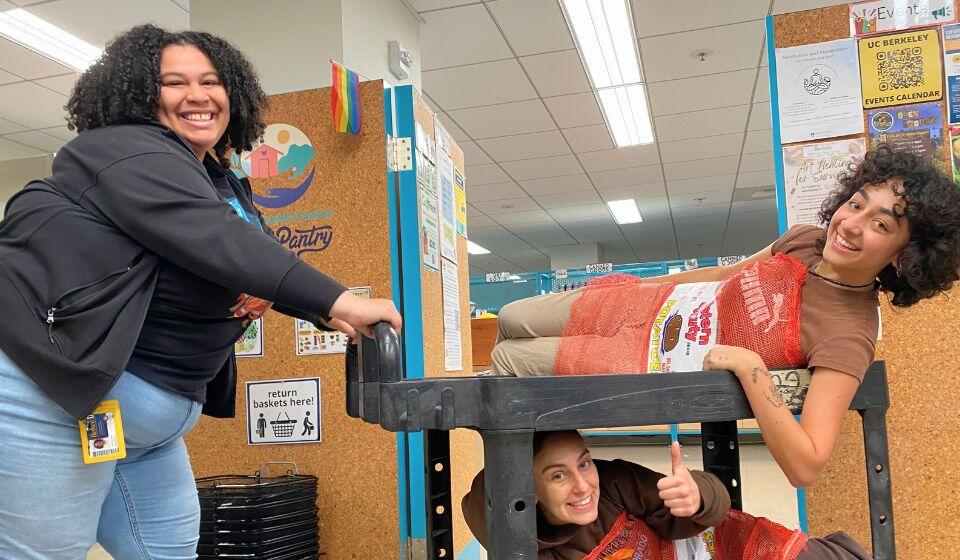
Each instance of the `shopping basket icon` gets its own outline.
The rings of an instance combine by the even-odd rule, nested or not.
[[[294,429],[298,421],[290,418],[288,414],[285,411],[278,414],[277,419],[270,422],[274,435],[279,438],[292,437]],[[286,416],[286,419],[281,419],[281,415]]]

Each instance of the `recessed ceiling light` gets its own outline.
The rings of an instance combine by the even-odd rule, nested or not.
[[[625,199],[623,200],[608,201],[607,204],[613,214],[615,219],[618,224],[623,224],[638,223],[643,221],[641,214],[635,199]]]
[[[77,71],[84,71],[103,54],[100,49],[21,8],[0,12],[0,35],[41,55],[56,61]]]
[[[484,254],[488,254],[491,252],[484,248],[473,242],[468,240],[467,243],[467,249],[469,254],[478,255]]]

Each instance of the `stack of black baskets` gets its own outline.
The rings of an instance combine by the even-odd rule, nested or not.
[[[293,470],[282,476],[264,477],[259,470],[254,476],[231,475],[197,479],[197,484],[201,509],[201,528],[198,552],[200,559],[317,560],[319,553],[318,537],[317,480],[315,476],[297,474],[295,465]]]

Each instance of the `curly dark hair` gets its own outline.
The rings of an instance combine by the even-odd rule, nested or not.
[[[890,179],[900,179],[904,187],[893,191],[906,202],[903,214],[910,227],[910,237],[898,260],[899,269],[890,264],[878,274],[879,289],[892,294],[891,304],[906,307],[945,291],[957,280],[960,269],[960,187],[938,169],[924,162],[920,156],[894,149],[885,144],[880,144],[867,152],[861,162],[851,164],[846,172],[838,177],[839,186],[822,204],[819,218],[824,225],[828,225],[836,211],[864,186],[882,183]],[[824,237],[817,242],[817,250],[822,252],[825,242]]]
[[[267,100],[253,67],[242,53],[225,40],[207,33],[193,31],[171,32],[149,24],[134,27],[113,39],[106,48],[102,57],[79,77],[66,104],[68,127],[79,132],[114,124],[155,122],[160,93],[159,77],[161,53],[168,45],[193,45],[208,57],[217,71],[226,90],[230,105],[230,119],[226,130],[214,148],[217,158],[226,166],[229,150],[251,150],[254,142],[261,137],[265,128],[262,115]]]

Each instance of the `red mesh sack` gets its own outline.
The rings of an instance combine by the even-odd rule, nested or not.
[[[743,512],[730,509],[723,523],[717,527],[715,543],[715,560],[795,560],[798,554],[805,548],[808,537],[800,531],[792,530],[763,518],[757,518]]]
[[[672,542],[664,540],[638,518],[623,512],[617,519],[611,529],[598,546],[585,556],[583,560],[677,560]]]

